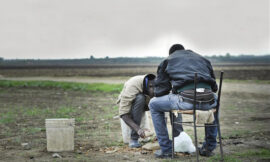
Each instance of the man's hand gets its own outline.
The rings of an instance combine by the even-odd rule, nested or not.
[[[145,138],[145,133],[144,129],[140,128],[137,132],[137,133],[141,138]]]
[[[151,132],[151,131],[147,129],[141,128],[133,121],[130,115],[131,114],[125,114],[121,116],[121,117],[128,126],[132,129],[138,132],[136,133],[142,138],[148,137],[154,134],[152,133]]]
[[[141,138],[145,138],[152,135],[150,131],[151,130],[140,128],[137,132],[137,133]]]

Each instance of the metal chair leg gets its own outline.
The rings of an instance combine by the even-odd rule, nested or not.
[[[217,116],[217,121],[218,133],[220,146],[221,160],[222,162],[224,160],[223,151],[222,141],[221,137],[220,126],[218,117]]]
[[[194,122],[193,121],[194,125],[193,123],[194,127],[194,131],[195,139],[196,155],[196,158],[197,162],[199,161],[198,145],[197,138],[197,132],[196,127],[197,129],[196,124],[196,114],[193,114],[193,118]]]
[[[219,118],[219,111],[220,105],[221,91],[222,85],[223,75],[223,71],[222,71],[220,76],[220,80],[219,89],[218,96],[217,109],[216,116],[218,131],[219,140],[220,146],[221,159],[223,162],[224,158],[223,153],[223,149],[221,135],[220,127]]]
[[[195,73],[194,82],[194,96],[193,111],[193,118],[194,132],[195,140],[196,154],[196,158],[197,162],[199,161],[198,145],[197,140],[197,132],[196,127],[197,129],[196,124],[196,96],[197,80],[197,73]]]
[[[174,151],[175,153],[174,146],[174,116],[172,111],[171,113],[171,118],[172,122],[171,120],[172,130],[172,158],[174,158]]]

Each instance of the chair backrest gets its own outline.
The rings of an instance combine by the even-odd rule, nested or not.
[[[221,70],[220,76],[220,80],[218,94],[217,107],[217,111],[216,113],[218,116],[219,112],[220,102],[221,94],[222,86],[223,76],[224,72],[222,71]]]

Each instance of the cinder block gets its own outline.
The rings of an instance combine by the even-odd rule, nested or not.
[[[60,118],[56,119],[46,119],[45,121],[46,129],[47,147],[47,151],[52,152],[72,151],[74,150],[74,134],[75,120],[74,118],[70,119],[63,118]]]

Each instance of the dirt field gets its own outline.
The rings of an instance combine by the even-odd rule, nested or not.
[[[152,152],[140,149],[129,149],[122,141],[119,119],[117,118],[118,108],[114,103],[119,93],[111,93],[88,91],[80,91],[64,90],[56,88],[11,88],[0,88],[0,161],[156,161]],[[226,161],[270,161],[270,106],[270,84],[262,82],[249,81],[233,82],[229,81],[224,83],[222,96],[221,109],[221,128],[224,146],[224,151],[226,155]],[[75,138],[75,152],[58,153],[63,157],[61,159],[53,158],[51,153],[46,151],[45,118],[72,117],[76,119]],[[92,78],[93,80],[85,78],[81,80],[77,78],[76,82],[87,82],[91,83],[101,81],[107,83],[107,81],[113,81],[113,83],[122,83],[128,78],[122,77],[114,78]],[[187,156],[180,155],[174,160],[187,161],[195,160],[195,156]],[[204,132],[202,128],[199,129],[199,141],[203,142]],[[188,127],[184,127],[185,131],[193,138],[193,130]],[[210,158],[199,157],[204,161],[216,161],[217,156]],[[30,149],[24,149],[20,143],[29,143]],[[218,148],[214,151],[218,155],[220,150]]]
[[[111,77],[124,76],[122,77],[129,76],[140,75],[148,73],[152,73],[155,74],[157,69],[157,65],[108,65],[90,66],[80,67],[82,66],[66,67],[53,66],[49,66],[44,67],[40,66],[34,67],[29,67],[25,66],[19,67],[0,67],[0,74],[4,77],[45,77],[43,76],[50,77],[75,77],[73,76],[82,77]],[[221,70],[225,71],[227,79],[254,80],[270,80],[270,64],[256,65],[257,64],[247,65],[241,64],[237,65],[224,64],[226,65],[213,66],[215,73],[218,79]]]

